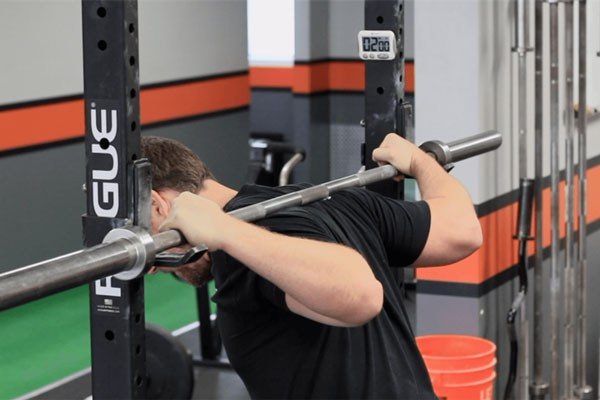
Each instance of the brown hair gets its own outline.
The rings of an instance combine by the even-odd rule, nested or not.
[[[141,145],[143,157],[148,158],[152,165],[152,185],[154,190],[167,189],[172,189],[181,192],[188,191],[195,193],[203,187],[203,184],[206,179],[214,179],[214,177],[208,168],[198,157],[198,156],[182,143],[173,139],[151,136],[146,136],[141,138]]]

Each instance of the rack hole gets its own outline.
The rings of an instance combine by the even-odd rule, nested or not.
[[[132,156],[132,161],[138,160],[137,159],[137,154],[134,153]],[[139,322],[139,315],[140,314],[136,315],[136,323]]]
[[[137,386],[141,386],[141,385],[143,381],[142,377],[138,375],[135,378],[135,382]]]
[[[100,40],[98,43],[98,48],[102,51],[104,51],[107,47],[107,42],[103,40]]]
[[[129,59],[129,64],[132,66],[134,66],[136,61],[135,57],[133,56],[132,55]]]
[[[109,341],[113,341],[115,336],[113,331],[109,330],[105,331],[105,338]]]
[[[135,31],[135,25],[132,23],[130,23],[128,27],[128,29],[130,33],[134,33]]]
[[[385,19],[381,16],[378,16],[376,19],[376,21],[380,24],[382,24],[384,20]]]
[[[108,139],[106,138],[102,138],[99,142],[101,148],[105,150],[108,148],[110,143]]]
[[[378,87],[377,89],[377,93],[381,95],[382,93],[383,95],[384,91],[383,87]]]
[[[131,131],[135,131],[137,127],[137,125],[135,121],[134,120],[131,124]]]
[[[135,348],[135,354],[137,355],[141,354],[141,346],[139,345],[138,344]]]
[[[105,8],[103,7],[99,7],[97,10],[97,14],[100,18],[104,18],[105,17],[107,13]]]
[[[132,88],[130,91],[130,96],[132,99],[136,97],[137,93],[135,89]]]
[[[138,323],[141,321],[141,316],[138,312],[138,314],[135,314],[135,322]],[[133,161],[134,160],[136,159],[136,155],[135,153],[132,157]]]

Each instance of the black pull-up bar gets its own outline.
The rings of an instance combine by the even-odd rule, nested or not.
[[[179,246],[185,243],[185,239],[179,231],[171,230],[154,235],[135,227],[113,229],[105,239],[105,243],[62,256],[23,267],[0,274],[0,311],[13,307],[108,276],[115,275],[121,279],[133,279],[140,276],[152,265],[156,254],[173,247]],[[249,222],[257,220],[288,207],[303,205],[326,198],[332,194],[345,188],[365,186],[395,177],[399,172],[391,165],[387,165],[338,179],[232,211],[230,215]],[[501,135],[493,130],[467,138],[446,144],[436,141],[424,143],[421,147],[432,155],[442,166],[494,150],[500,146],[502,141]]]

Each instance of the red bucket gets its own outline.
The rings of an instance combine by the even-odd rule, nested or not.
[[[464,370],[484,367],[490,364],[495,358],[496,345],[490,341],[479,337],[459,335],[429,335],[416,338],[417,345],[422,355],[428,370]]]
[[[493,392],[496,373],[492,372],[490,376],[484,379],[475,382],[434,387],[434,391],[440,400],[493,400]]]
[[[456,385],[467,384],[480,381],[490,377],[495,371],[497,361],[495,358],[486,366],[462,370],[428,370],[433,386],[435,387],[451,385]]]

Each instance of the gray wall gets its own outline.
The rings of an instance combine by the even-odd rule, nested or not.
[[[85,209],[85,195],[81,189],[85,179],[84,147],[82,143],[75,143],[50,148],[0,156],[0,182],[2,182],[3,194],[0,198],[0,212],[2,223],[0,234],[2,260],[0,271],[9,269],[76,250],[82,247],[81,217]],[[248,159],[248,110],[143,130],[144,134],[171,137],[182,141],[199,154],[221,181],[234,187],[240,187],[246,176],[246,165],[244,161]]]
[[[143,0],[139,2],[140,78],[142,84],[176,80],[247,69],[247,48],[246,35],[246,3],[242,0],[229,1],[209,0],[196,1],[190,0],[165,1],[161,0]],[[0,60],[0,105],[83,93],[83,77],[81,19],[81,0],[38,1],[30,0],[3,0],[0,5],[0,46],[2,53]],[[211,48],[210,57],[205,54],[205,48]]]

